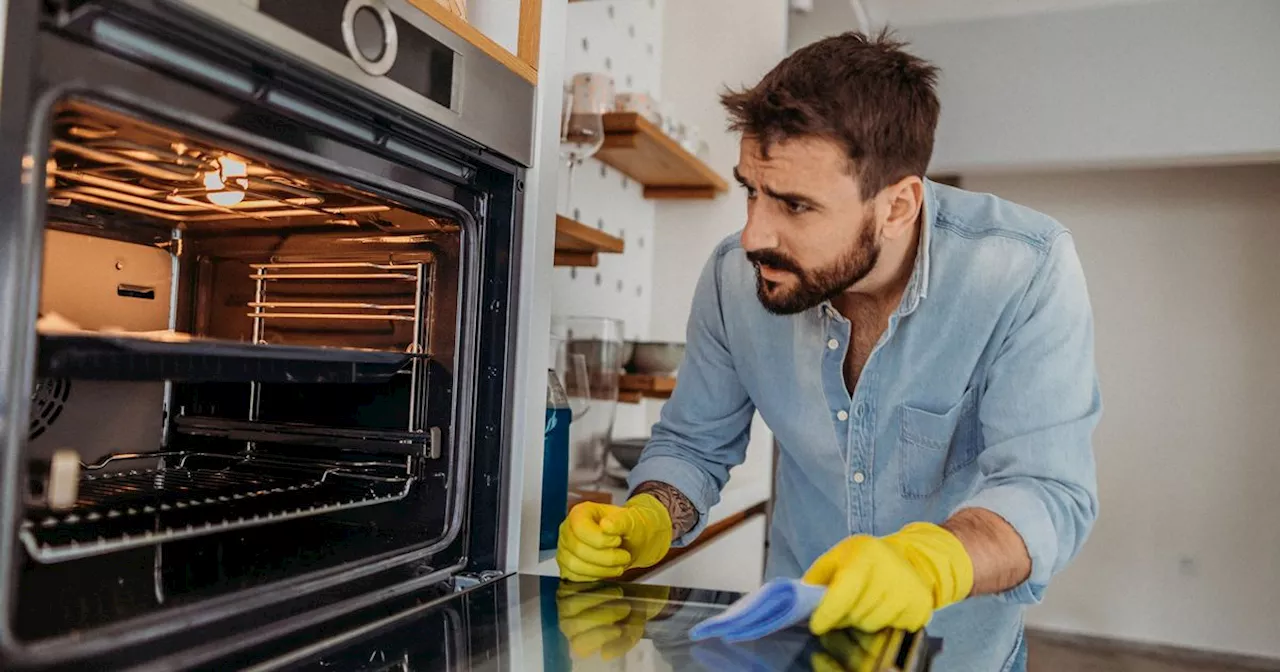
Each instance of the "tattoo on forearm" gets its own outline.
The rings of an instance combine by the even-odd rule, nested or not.
[[[692,502],[679,490],[668,484],[655,481],[646,481],[638,486],[634,491],[633,495],[649,494],[662,503],[669,513],[673,527],[673,537],[680,537],[695,527],[698,521],[698,513]]]

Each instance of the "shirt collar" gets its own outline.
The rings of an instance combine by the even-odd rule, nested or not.
[[[937,197],[934,183],[926,178],[924,182],[924,200],[919,240],[912,274],[897,312],[900,317],[913,313],[927,295],[929,282],[930,256],[930,242],[938,208]]]

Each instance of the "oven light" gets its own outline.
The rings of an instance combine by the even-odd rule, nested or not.
[[[243,201],[245,195],[243,191],[235,190],[229,190],[225,191],[208,192],[207,197],[209,201],[219,206],[228,207],[236,205]]]
[[[211,191],[219,191],[224,189],[225,185],[218,171],[208,171],[203,174],[202,179],[205,189]]]
[[[243,190],[248,187],[247,174],[247,165],[242,161],[227,156],[223,156],[218,158],[219,170],[205,172],[202,177],[203,186],[210,192],[206,196],[210,202],[220,206],[227,207],[236,205],[242,202],[245,195]],[[227,189],[228,184],[239,189]]]
[[[229,156],[223,156],[218,159],[220,166],[220,172],[223,178],[247,177],[247,165],[243,162]]]

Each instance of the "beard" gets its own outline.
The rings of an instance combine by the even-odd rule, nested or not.
[[[862,230],[854,244],[833,263],[825,267],[806,271],[793,258],[771,249],[748,252],[746,257],[755,266],[758,298],[766,310],[777,315],[788,315],[802,312],[834,298],[865,277],[875,267],[880,250],[875,238],[873,217],[869,216],[862,222]],[[760,265],[791,273],[798,279],[794,287],[784,289],[782,284],[765,280],[760,273]]]

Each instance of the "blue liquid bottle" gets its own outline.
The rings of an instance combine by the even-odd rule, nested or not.
[[[557,545],[559,527],[567,515],[568,484],[569,428],[572,418],[572,412],[564,389],[554,370],[548,370],[548,379],[544,437],[544,451],[540,522],[539,551],[554,550]]]

